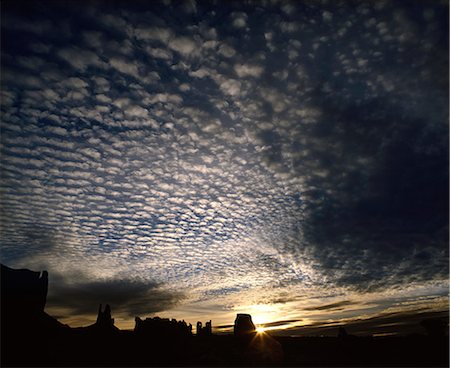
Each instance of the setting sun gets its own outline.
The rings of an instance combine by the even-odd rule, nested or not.
[[[265,328],[263,327],[258,327],[257,326],[256,331],[258,334],[263,333],[265,332]]]

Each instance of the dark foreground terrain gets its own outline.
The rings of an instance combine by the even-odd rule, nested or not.
[[[238,339],[231,335],[214,335],[202,338],[195,336],[173,340],[159,337],[140,339],[131,331],[120,331],[106,334],[100,332],[81,330],[67,330],[52,337],[25,335],[2,342],[2,366],[304,366],[423,366],[448,366],[449,360],[448,337],[432,338],[424,336],[360,338],[343,339],[330,337],[272,337],[267,334],[258,334],[247,340]]]
[[[330,337],[279,338],[284,350],[284,366],[386,366],[421,367],[434,366],[448,366],[449,358],[448,337],[432,338],[425,336],[390,337],[364,337],[347,340]]]

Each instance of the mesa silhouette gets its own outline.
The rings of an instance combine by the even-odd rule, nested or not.
[[[378,338],[351,336],[342,325],[336,331],[336,337],[304,337],[272,336],[267,333],[257,333],[250,314],[237,314],[233,334],[215,334],[211,319],[204,324],[197,322],[197,333],[193,334],[191,324],[173,319],[155,317],[143,319],[136,317],[134,330],[121,330],[115,326],[110,305],[98,306],[97,322],[89,326],[73,328],[61,323],[45,312],[49,276],[47,272],[35,272],[25,269],[17,270],[1,265],[1,366],[370,366],[448,366],[448,345],[447,324],[441,319],[429,319],[422,322],[423,328],[428,331],[428,336],[415,336]]]

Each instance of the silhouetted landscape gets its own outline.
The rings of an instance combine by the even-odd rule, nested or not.
[[[336,337],[307,337],[273,336],[267,332],[257,333],[250,314],[237,314],[233,334],[213,334],[211,321],[197,323],[197,333],[193,334],[191,325],[183,321],[156,317],[143,319],[136,317],[134,331],[121,330],[115,326],[111,307],[99,305],[97,321],[88,327],[72,328],[59,322],[44,311],[48,287],[48,274],[23,269],[17,270],[1,265],[1,351],[1,366],[448,366],[448,319],[438,318],[421,321],[426,335],[371,337],[358,337],[348,334],[344,326],[336,327]]]

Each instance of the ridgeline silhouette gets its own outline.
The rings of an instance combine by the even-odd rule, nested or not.
[[[366,365],[389,366],[448,366],[448,337],[446,333],[447,325],[445,321],[428,319],[421,323],[428,332],[428,336],[413,336],[402,338],[387,337],[382,339],[364,338],[349,335],[343,326],[339,327],[336,338],[317,338],[273,337],[267,333],[257,333],[250,314],[237,314],[234,326],[234,334],[213,334],[212,321],[206,322],[205,326],[198,321],[196,334],[192,334],[192,325],[182,321],[156,317],[143,319],[136,317],[134,331],[121,330],[115,326],[110,305],[99,306],[96,323],[86,327],[72,328],[59,322],[44,311],[48,288],[48,272],[35,272],[25,269],[17,270],[1,265],[1,366],[201,366],[362,366]]]

